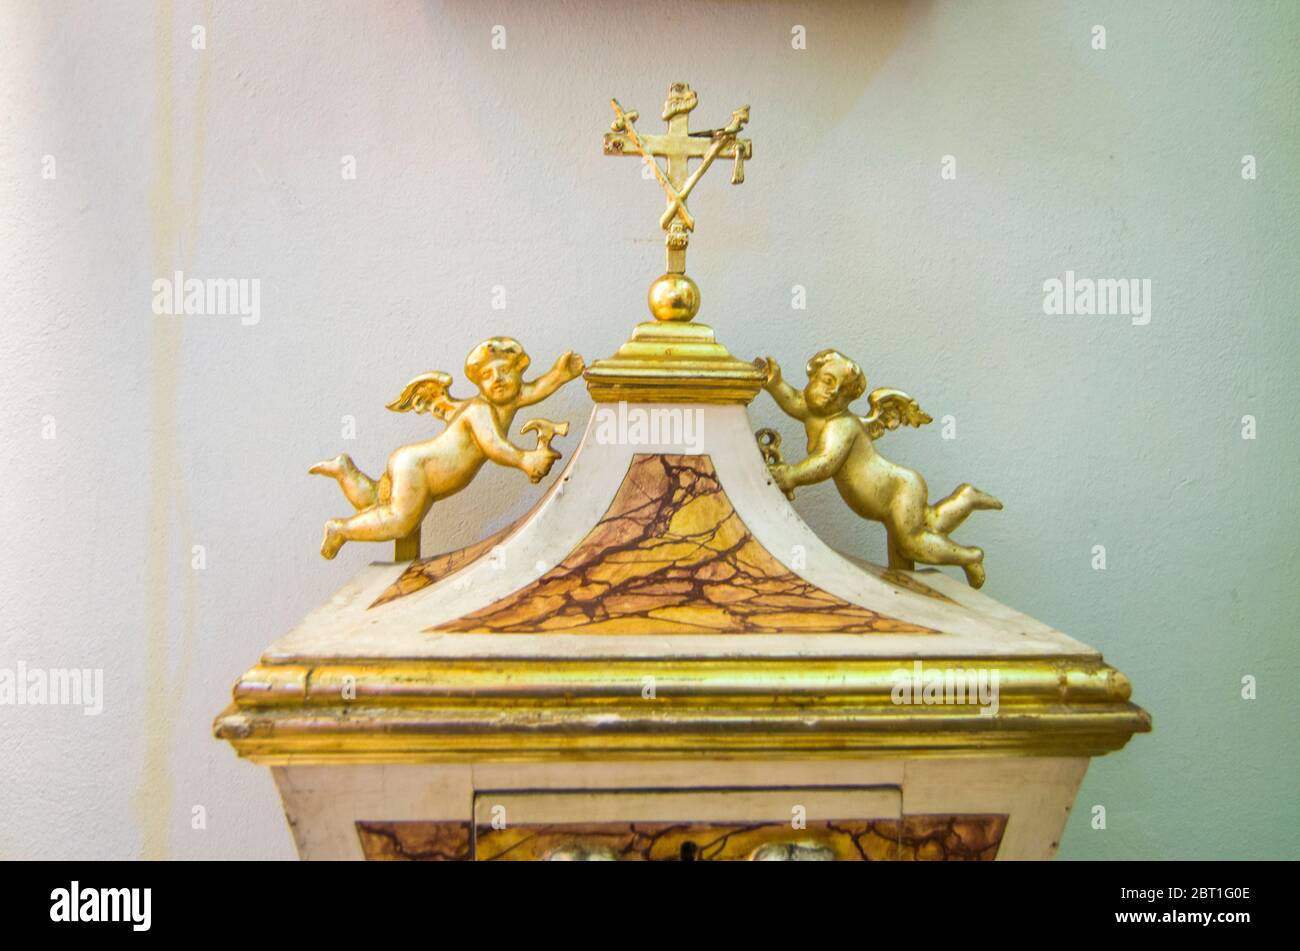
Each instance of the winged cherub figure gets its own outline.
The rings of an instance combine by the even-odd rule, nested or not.
[[[866,391],[867,379],[856,362],[834,350],[822,350],[807,363],[808,383],[801,393],[783,381],[779,365],[771,358],[756,362],[767,370],[765,387],[785,413],[805,423],[809,456],[797,464],[774,462],[769,467],[775,483],[792,498],[794,488],[833,478],[839,493],[852,510],[864,518],[883,523],[887,529],[889,566],[911,570],[917,562],[938,565],[961,565],[971,587],[980,588],[985,580],[982,549],[960,545],[947,537],[976,509],[1002,509],[1002,502],[968,484],[962,484],[949,497],[928,505],[928,485],[918,472],[890,462],[875,450],[874,440],[901,425],[920,426],[932,421],[915,400],[899,390],[879,388],[869,393],[870,415],[857,417],[848,407]]]
[[[360,470],[346,453],[312,466],[308,472],[334,478],[358,513],[346,519],[327,520],[320,554],[332,560],[346,541],[383,541],[403,538],[416,529],[433,504],[466,487],[487,460],[522,470],[534,483],[547,475],[560,453],[549,447],[553,436],[567,434],[568,424],[539,419],[529,420],[520,431],[539,433],[536,448],[522,451],[508,440],[508,432],[518,408],[539,402],[585,371],[583,359],[573,352],[565,352],[551,369],[529,383],[521,377],[531,361],[517,340],[496,336],[476,346],[466,359],[465,374],[479,389],[479,395],[461,401],[450,396],[451,376],[437,371],[414,378],[387,408],[399,412],[428,412],[448,423],[444,430],[432,439],[400,447],[391,454],[385,474],[376,482]]]

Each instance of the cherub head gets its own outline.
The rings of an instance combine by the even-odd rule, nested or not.
[[[529,365],[530,359],[518,341],[507,337],[492,337],[476,346],[466,359],[465,372],[468,379],[475,384],[489,401],[498,405],[509,405],[519,398],[523,384],[522,374]]]
[[[820,351],[808,361],[807,370],[809,381],[804,390],[805,404],[820,415],[829,415],[843,411],[866,390],[866,377],[856,362],[837,351],[828,349]]]

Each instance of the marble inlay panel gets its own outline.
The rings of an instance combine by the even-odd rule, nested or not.
[[[843,600],[799,577],[759,544],[734,510],[707,456],[638,454],[608,510],[578,546],[561,563],[530,584],[488,606],[438,626],[433,630],[471,633],[549,631],[610,634],[824,632],[833,633],[937,633],[930,629],[886,616]]]
[[[805,829],[793,830],[788,822],[758,823],[694,823],[672,822],[526,824],[499,829],[479,825],[471,847],[470,823],[461,821],[356,822],[366,860],[385,861],[451,861],[475,858],[481,861],[577,860],[662,861],[822,860],[841,861],[988,861],[996,858],[1008,819],[1007,815],[981,815],[913,815],[901,819],[809,821]]]
[[[522,523],[522,519],[507,526],[501,530],[469,546],[432,557],[412,561],[402,575],[379,596],[369,607],[373,608],[391,602],[429,586],[483,556],[512,533]]]
[[[471,859],[471,823],[467,821],[357,821],[356,826],[366,861],[464,861]]]

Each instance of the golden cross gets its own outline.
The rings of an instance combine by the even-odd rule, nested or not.
[[[749,106],[733,111],[730,123],[721,129],[698,131],[689,130],[689,114],[697,104],[697,94],[686,83],[673,83],[661,117],[669,124],[667,134],[639,134],[633,125],[640,115],[635,112],[625,112],[616,100],[611,101],[616,117],[609,133],[604,136],[604,153],[608,155],[639,155],[652,170],[667,196],[667,206],[659,222],[666,233],[668,273],[685,273],[685,255],[689,231],[694,231],[694,220],[686,206],[686,201],[697,182],[717,157],[734,159],[732,185],[744,181],[744,162],[752,157],[752,140],[737,137],[749,118]],[[690,159],[701,160],[694,172],[689,171]],[[666,170],[656,161],[656,157],[666,158]]]

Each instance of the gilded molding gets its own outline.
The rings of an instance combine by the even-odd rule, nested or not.
[[[997,714],[985,717],[974,705],[898,704],[892,694],[910,660],[848,658],[638,659],[537,657],[528,659],[261,664],[236,683],[233,704],[217,718],[213,731],[244,756],[262,763],[529,761],[600,757],[664,759],[711,755],[758,758],[791,756],[836,758],[993,755],[1095,756],[1122,748],[1133,733],[1150,731],[1150,715],[1131,703],[1128,679],[1098,659],[926,658],[926,669],[996,669],[1001,690]],[[643,697],[647,677],[656,685],[653,700]]]

